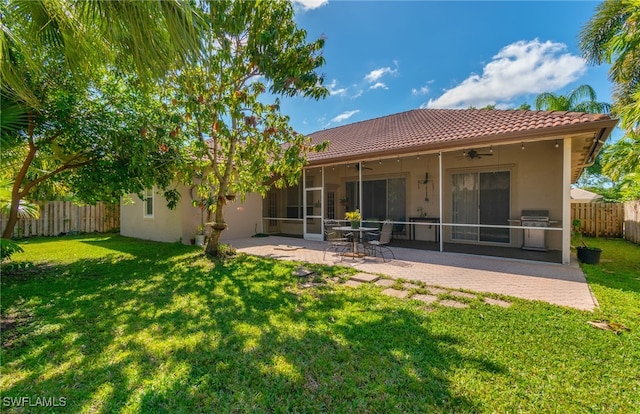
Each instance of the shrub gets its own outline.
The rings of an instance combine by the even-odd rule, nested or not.
[[[18,253],[23,252],[22,247],[15,242],[11,240],[2,238],[0,241],[0,261],[10,260],[10,258],[14,253]]]

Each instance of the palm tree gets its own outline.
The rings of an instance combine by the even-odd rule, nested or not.
[[[0,3],[0,75],[3,80],[3,97],[13,95],[15,101],[27,103],[30,107],[37,108],[39,103],[24,81],[15,59],[23,59],[31,71],[44,70],[47,65],[39,59],[42,48],[57,50],[80,80],[90,76],[94,69],[107,64],[129,72],[132,68],[141,79],[148,80],[162,75],[178,61],[186,61],[196,53],[200,47],[201,19],[190,3],[177,0],[147,1],[91,0],[76,1],[68,0],[46,1],[22,0],[10,0]]]
[[[548,92],[543,93],[537,96],[535,103],[537,110],[564,111],[570,111],[592,113],[607,113],[611,106],[607,103],[601,102],[597,102],[595,90],[589,85],[583,84],[578,87],[566,95],[558,95]]]
[[[585,58],[590,64],[599,65],[604,63],[611,64],[609,72],[609,79],[614,83],[613,105],[614,113],[621,117],[621,127],[626,130],[637,130],[640,123],[640,5],[637,0],[621,0],[617,1],[604,1],[596,9],[596,13],[580,32],[580,47]]]
[[[640,195],[640,190],[636,180],[640,175],[640,3],[636,0],[620,0],[618,1],[604,1],[596,8],[596,12],[580,33],[580,47],[585,58],[590,64],[599,65],[604,63],[611,64],[609,71],[609,78],[614,85],[613,102],[612,110],[621,120],[621,126],[627,135],[617,142],[604,149],[602,172],[614,180],[629,183],[635,188],[636,197]]]

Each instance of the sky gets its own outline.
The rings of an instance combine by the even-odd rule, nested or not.
[[[599,2],[581,1],[378,1],[294,0],[296,26],[307,31],[308,41],[325,37],[323,53],[326,63],[321,69],[330,95],[322,100],[299,98],[282,99],[281,111],[290,117],[290,123],[297,131],[305,134],[419,108],[480,108],[493,104],[499,109],[514,109],[527,102],[535,109],[535,98],[539,93],[548,92],[565,95],[584,83],[595,88],[598,101],[611,103],[612,87],[607,78],[608,66],[591,66],[582,58],[578,44],[580,31],[593,15]]]

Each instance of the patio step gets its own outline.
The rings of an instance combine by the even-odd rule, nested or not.
[[[365,273],[360,272],[350,277],[350,280],[352,280],[365,283],[371,283],[376,281],[381,278],[379,277],[381,276]]]

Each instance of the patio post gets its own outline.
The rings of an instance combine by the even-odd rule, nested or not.
[[[440,247],[439,245],[440,252],[444,252],[443,245],[443,241],[444,237],[443,228],[442,224],[444,219],[443,212],[443,173],[442,156],[442,152],[438,152],[439,168],[439,217],[440,217],[438,225],[439,227],[439,235]]]
[[[564,137],[563,142],[563,166],[562,187],[563,191],[562,196],[562,264],[570,264],[571,227],[571,208],[570,204],[571,178],[571,138]]]
[[[359,199],[359,203],[358,203],[361,214],[364,214],[362,202],[363,202],[362,175],[362,163],[360,160],[358,163],[358,187],[359,193],[358,195]]]

